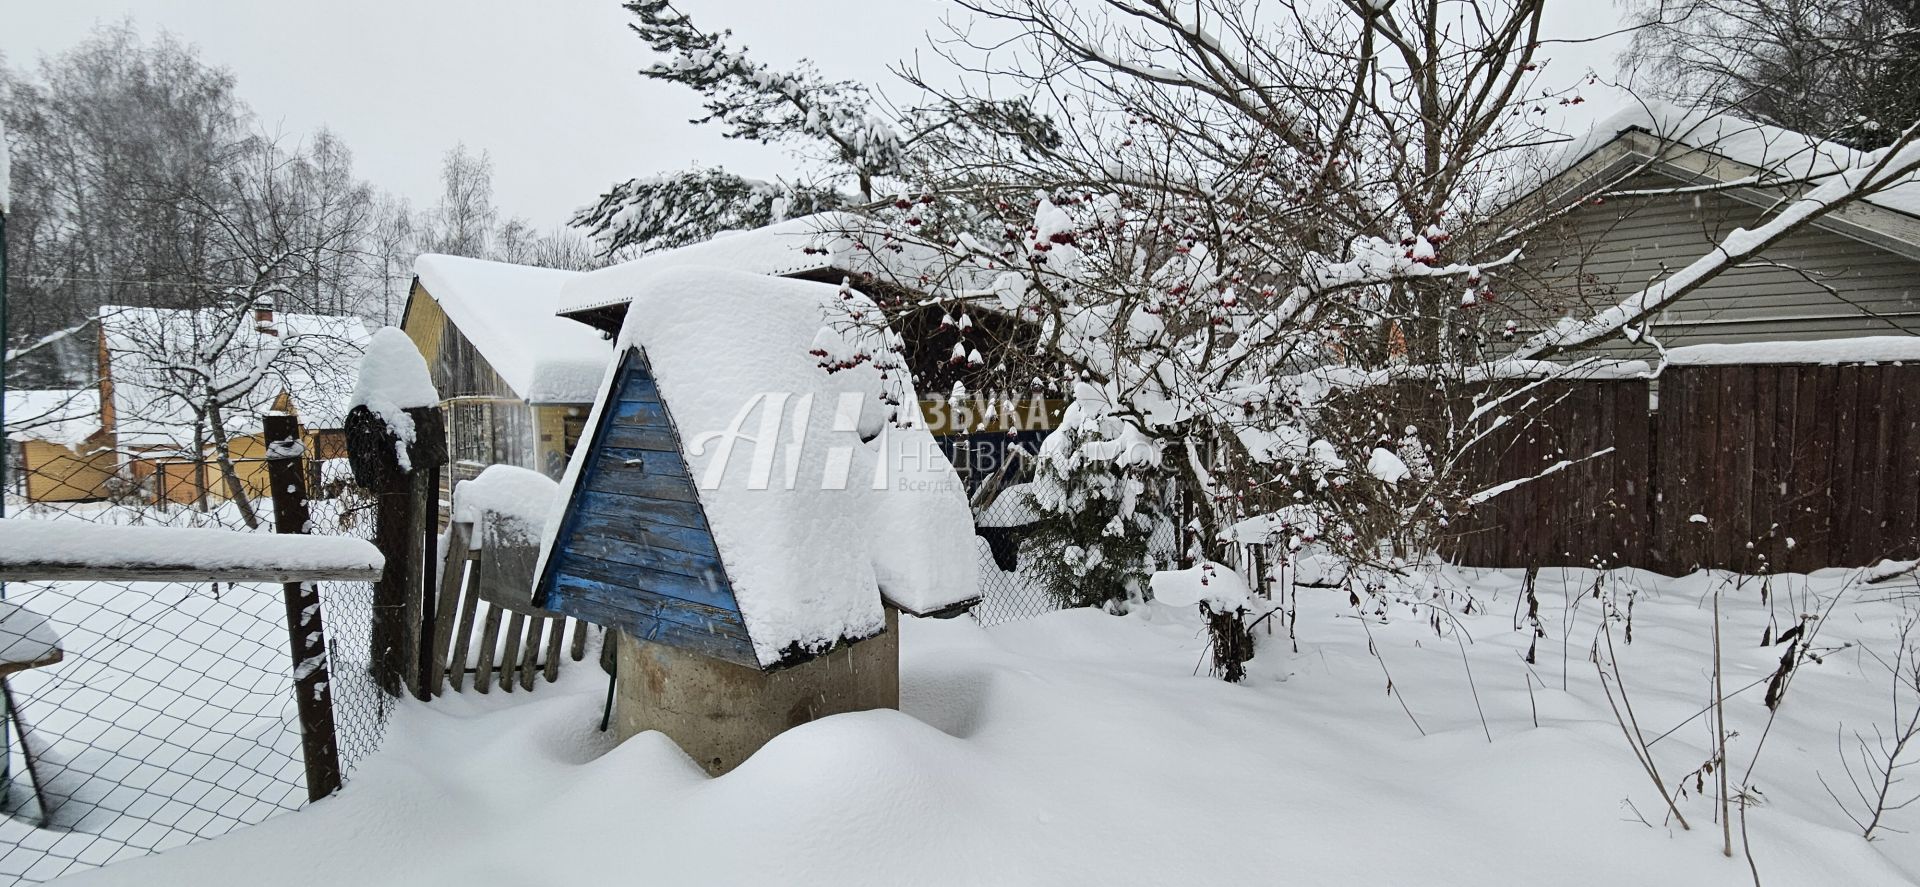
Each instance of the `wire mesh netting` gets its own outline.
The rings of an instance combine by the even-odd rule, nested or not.
[[[12,582],[4,585],[5,620],[44,621],[59,636],[60,661],[15,672],[5,678],[4,818],[0,818],[0,883],[30,883],[220,835],[303,806],[308,799],[283,585],[274,583],[74,582]],[[368,671],[372,594],[370,583],[328,583],[319,588],[331,663],[331,686],[340,762],[345,773],[380,744],[392,703],[374,684]],[[119,524],[245,528],[237,505],[217,495],[182,503],[119,487],[92,501],[61,501],[36,494],[60,487],[26,472],[18,459],[8,471],[7,516],[16,518]],[[313,499],[310,533],[371,536],[370,506],[341,485],[316,476],[323,498]],[[272,532],[270,507],[258,501],[259,532]]]
[[[1005,490],[976,512],[976,544],[981,600],[970,612],[980,624],[988,626],[1035,617],[1062,608],[1063,604],[1028,569],[1031,559],[1023,550],[1027,523],[1034,519],[1034,510],[1020,499],[1024,495],[1018,487]],[[1149,548],[1157,561],[1179,550],[1178,533],[1171,523],[1156,524]]]
[[[1024,535],[1024,524],[1031,519],[1032,509],[1020,500],[1021,492],[1008,489],[975,513],[977,532],[976,543],[981,600],[970,612],[981,625],[993,625],[1029,618],[1061,608],[1061,603],[1033,576],[1021,570],[1020,550]]]

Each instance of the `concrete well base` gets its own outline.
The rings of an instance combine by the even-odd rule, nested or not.
[[[784,730],[834,713],[899,707],[899,637],[897,612],[888,607],[885,632],[803,664],[768,673],[635,638],[617,631],[617,677],[611,727],[620,741],[647,730],[657,730],[668,736],[713,776],[728,772]]]

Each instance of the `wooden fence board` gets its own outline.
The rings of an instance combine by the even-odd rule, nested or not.
[[[1895,543],[1892,555],[1895,559],[1913,559],[1920,556],[1920,466],[1909,462],[1895,467],[1890,479],[1888,516],[1894,528],[1891,541]],[[1920,366],[1906,365],[1888,368],[1898,392],[1899,417],[1895,425],[1893,452],[1911,455],[1920,454]],[[1898,528],[1908,528],[1903,535]]]
[[[1560,459],[1578,460],[1609,446],[1614,452],[1525,485],[1484,504],[1464,518],[1447,554],[1457,562],[1485,566],[1628,565],[1675,573],[1706,567],[1771,573],[1869,564],[1880,558],[1920,556],[1920,366],[1669,366],[1659,381],[1657,410],[1648,381],[1582,381],[1541,386],[1535,406],[1509,411],[1529,418],[1497,433],[1460,468],[1475,489],[1536,474]],[[1465,401],[1435,414],[1464,416],[1472,407]]]
[[[1888,366],[1862,367],[1870,372],[1863,374],[1861,390],[1861,414],[1870,421],[1870,426],[1862,428],[1861,449],[1856,461],[1861,467],[1863,483],[1853,503],[1854,562],[1863,565],[1871,564],[1889,553],[1888,486],[1891,479],[1889,468],[1894,462],[1892,427],[1898,393],[1892,388],[1893,376]]]

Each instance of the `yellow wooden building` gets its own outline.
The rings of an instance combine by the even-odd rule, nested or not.
[[[561,287],[578,273],[431,254],[420,256],[401,326],[424,355],[445,410],[452,480],[470,479],[491,463],[531,468],[558,479],[583,428],[612,352],[608,340],[592,328],[554,314]]]

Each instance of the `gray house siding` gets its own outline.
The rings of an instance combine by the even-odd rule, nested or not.
[[[1920,262],[1832,230],[1815,227],[1792,235],[1758,261],[1729,271],[1664,311],[1652,331],[1665,346],[1886,335],[1920,335]],[[1734,229],[1759,223],[1765,214],[1762,208],[1723,191],[1610,198],[1578,208],[1555,227],[1538,231],[1507,285],[1544,320],[1566,311],[1609,305],[1701,256]],[[1620,183],[1615,190],[1671,188],[1684,183],[1657,172],[1646,172]],[[1651,348],[1617,340],[1603,349],[1617,356],[1646,356]]]

